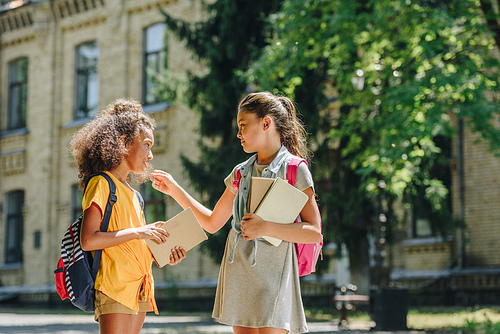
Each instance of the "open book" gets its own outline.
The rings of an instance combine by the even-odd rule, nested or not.
[[[162,227],[164,229],[168,232],[170,236],[163,245],[153,240],[147,239],[146,242],[152,253],[156,263],[161,268],[170,262],[171,249],[177,246],[184,248],[187,251],[191,249],[208,238],[197,220],[191,208],[187,208],[166,222]]]
[[[249,205],[250,212],[258,215],[262,218],[267,221],[286,224],[293,223],[300,213],[308,199],[307,195],[290,184],[286,181],[280,178],[275,179],[252,177]],[[273,237],[265,236],[263,238],[275,246],[279,246],[282,240]]]

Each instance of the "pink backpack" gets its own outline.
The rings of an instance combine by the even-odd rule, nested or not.
[[[320,240],[313,244],[307,244],[295,243],[298,263],[299,275],[301,277],[310,274],[316,270],[316,265],[320,255],[322,256],[323,236],[321,234]],[[287,166],[287,180],[291,185],[295,186],[296,180],[296,176],[298,167],[301,162],[308,163],[305,159],[294,157]],[[236,180],[232,183],[236,190],[238,190],[241,177],[241,171],[237,170]]]

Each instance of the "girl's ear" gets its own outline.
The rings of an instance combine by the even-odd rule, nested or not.
[[[262,122],[263,128],[265,131],[269,129],[271,127],[272,123],[272,118],[268,115],[267,115],[263,117]]]

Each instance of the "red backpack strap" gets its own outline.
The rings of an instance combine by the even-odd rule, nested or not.
[[[296,177],[299,164],[303,162],[307,165],[307,161],[303,158],[293,157],[289,163],[287,169],[287,179],[289,183],[290,184],[294,186],[295,186],[296,181]]]
[[[239,169],[238,169],[236,173],[236,177],[234,181],[233,182],[233,186],[236,190],[237,191],[238,191],[241,177],[241,173]]]

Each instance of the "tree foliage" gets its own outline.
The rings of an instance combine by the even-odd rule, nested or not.
[[[429,220],[434,232],[445,236],[453,230],[454,222],[451,212],[449,163],[452,156],[452,139],[456,133],[456,120],[464,120],[470,129],[491,144],[493,150],[500,148],[500,134],[496,126],[498,104],[498,51],[499,31],[498,2],[465,0],[297,0],[269,1],[219,0],[207,6],[208,19],[203,22],[187,23],[165,14],[167,25],[208,68],[204,75],[189,73],[187,104],[201,114],[200,163],[182,158],[191,182],[212,207],[225,188],[221,181],[235,164],[245,158],[236,137],[235,119],[237,103],[249,88],[284,93],[295,100],[310,133],[310,146],[314,153],[311,166],[315,180],[327,240],[347,247],[352,264],[367,264],[369,239],[375,236],[381,243],[392,240],[395,227],[407,218],[395,213],[395,203],[406,212]],[[221,257],[225,235],[225,231],[217,238],[211,238],[208,246],[216,256]]]
[[[279,8],[279,0],[257,0],[253,1],[237,0],[220,0],[206,6],[207,17],[205,21],[192,23],[177,19],[164,12],[166,23],[170,30],[174,32],[207,68],[203,73],[188,73],[188,84],[185,95],[187,105],[200,114],[200,134],[202,138],[199,143],[201,154],[199,161],[193,161],[188,157],[182,157],[183,163],[192,185],[205,200],[207,206],[213,208],[225,188],[223,180],[237,163],[243,161],[246,157],[237,138],[236,117],[238,104],[247,89],[247,80],[243,74],[247,71],[252,61],[260,55],[260,51],[266,44],[266,27],[265,22],[268,14]],[[210,237],[206,245],[211,254],[218,259],[222,257],[225,239],[228,231],[228,223],[220,232]]]
[[[496,125],[498,102],[498,53],[497,46],[498,16],[490,1],[454,0],[371,0],[357,1],[327,0],[285,0],[279,13],[272,15],[269,24],[274,33],[261,57],[246,74],[261,89],[282,91],[295,99],[311,134],[311,146],[315,152],[313,169],[316,180],[328,239],[348,246],[352,264],[366,257],[368,239],[373,233],[382,241],[391,241],[394,228],[401,220],[394,210],[394,202],[402,203],[405,211],[428,218],[437,232],[445,235],[453,229],[449,196],[450,186],[449,173],[440,167],[448,165],[451,154],[451,138],[456,132],[456,119],[463,119],[471,130],[490,143],[493,150],[500,148],[500,133]]]

